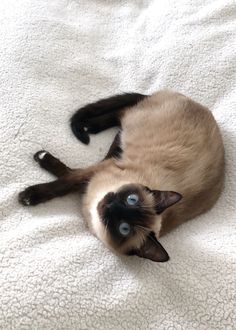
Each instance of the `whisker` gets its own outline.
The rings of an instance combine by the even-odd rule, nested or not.
[[[139,208],[149,210],[154,208],[151,206],[145,206],[139,205]]]
[[[145,232],[149,232],[152,231],[148,228],[140,225],[137,225],[135,226],[141,229],[145,230]]]
[[[155,245],[159,246],[152,236],[150,235],[148,238],[152,240]]]
[[[135,226],[139,228],[142,230],[146,233],[148,232],[149,234],[151,231],[151,230],[145,227],[139,225]],[[152,240],[154,244],[158,246],[158,245],[154,238],[150,235],[147,237]]]
[[[108,229],[107,231],[108,225],[108,221],[106,221],[106,224],[107,225],[103,226],[105,234],[106,236],[108,231]],[[104,220],[105,220],[105,219],[104,218]]]
[[[145,235],[144,237],[144,232],[139,231],[137,234],[141,242],[141,246],[144,241],[145,241],[146,237]]]

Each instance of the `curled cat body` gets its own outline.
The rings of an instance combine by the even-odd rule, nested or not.
[[[169,256],[158,240],[162,236],[184,222],[204,213],[212,207],[218,198],[223,187],[224,175],[224,148],[219,128],[212,114],[206,107],[179,93],[167,90],[163,90],[149,96],[138,94],[127,94],[106,99],[84,107],[76,112],[71,121],[72,130],[79,140],[84,143],[89,143],[89,134],[95,134],[109,127],[116,126],[120,128],[107,155],[103,161],[86,169],[69,170],[61,176],[68,182],[77,184],[67,191],[77,190],[82,192],[82,210],[84,218],[91,232],[101,240],[110,249],[121,254],[136,255],[155,261],[167,261]],[[25,196],[26,189],[19,197],[23,205],[29,194]],[[55,197],[66,193],[58,193]],[[48,167],[40,163],[43,168]]]

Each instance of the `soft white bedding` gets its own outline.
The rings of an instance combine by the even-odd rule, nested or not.
[[[236,129],[236,4],[234,0],[125,1],[85,0],[0,0],[0,217],[0,328],[5,330],[12,329],[80,329],[159,329],[236,329],[236,282],[236,214],[235,210],[236,178],[236,149],[235,145]],[[92,138],[91,144],[87,147],[79,143],[71,133],[68,122],[70,117],[78,107],[86,103],[114,93],[129,91],[150,93],[164,87],[175,89],[210,107],[220,125],[225,143],[227,164],[225,189],[217,205],[208,213],[188,223],[161,240],[172,258],[168,263],[160,264],[134,257],[120,258],[112,254],[95,238],[89,234],[82,220],[77,196],[70,196],[33,208],[24,208],[17,204],[17,193],[27,185],[50,180],[51,176],[39,168],[32,158],[33,153],[41,149],[46,149],[72,166],[85,166],[101,159],[111,142],[115,130],[110,130]]]

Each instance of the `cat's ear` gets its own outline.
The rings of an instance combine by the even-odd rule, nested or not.
[[[160,244],[156,238],[155,234],[152,231],[147,237],[145,242],[142,247],[138,250],[133,251],[129,254],[137,255],[137,256],[151,260],[155,262],[165,262],[169,260],[169,256],[164,247]]]
[[[156,212],[157,214],[161,214],[165,209],[180,201],[182,199],[182,195],[176,192],[170,191],[165,191],[153,190],[151,191],[155,199],[155,206]]]

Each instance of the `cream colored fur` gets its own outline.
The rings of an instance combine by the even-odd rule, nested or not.
[[[176,191],[183,196],[182,201],[163,213],[163,216],[156,216],[156,221],[153,227],[157,237],[189,219],[208,210],[215,203],[221,191],[224,177],[224,150],[220,132],[211,112],[205,107],[178,93],[170,91],[161,91],[145,99],[136,106],[130,109],[126,109],[122,118],[122,138],[121,145],[123,152],[121,160],[114,160],[105,161],[104,165],[90,181],[83,205],[84,215],[92,232],[107,245],[109,245],[106,231],[97,213],[97,203],[109,192],[115,192],[123,185],[129,183],[137,183],[147,186],[152,189]],[[134,243],[139,246],[141,241]]]

